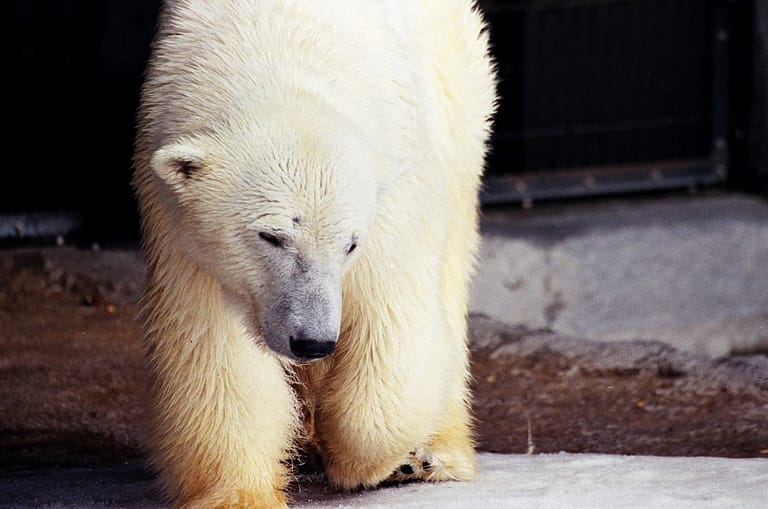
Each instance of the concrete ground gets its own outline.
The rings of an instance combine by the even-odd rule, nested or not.
[[[551,329],[559,333],[604,341],[642,339],[660,340],[683,350],[719,357],[740,352],[768,351],[768,202],[758,197],[728,193],[715,193],[692,196],[608,199],[586,204],[582,202],[537,206],[529,210],[506,207],[486,210],[483,221],[483,242],[479,272],[473,288],[471,310],[510,324]]]
[[[616,508],[725,509],[763,509],[767,497],[768,461],[759,459],[687,458],[563,454],[545,455],[503,455],[486,453],[479,456],[481,474],[476,481],[464,483],[406,484],[353,493],[341,493],[329,488],[319,477],[301,477],[291,490],[292,507],[311,509],[329,508],[436,509],[481,507],[485,509],[524,507],[528,509]],[[159,509],[170,507],[157,491],[153,477],[140,461],[110,466],[36,472],[18,476],[12,480],[0,479],[0,507],[11,509],[104,509],[108,508]]]

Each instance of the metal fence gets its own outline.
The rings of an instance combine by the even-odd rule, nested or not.
[[[489,160],[483,200],[488,203],[666,188],[717,183],[726,179],[728,159],[728,43],[731,29],[724,2],[703,0],[499,0],[480,2],[491,25],[491,37],[501,76],[500,93],[502,98]]]

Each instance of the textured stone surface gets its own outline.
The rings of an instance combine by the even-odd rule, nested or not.
[[[476,314],[471,321],[475,409],[478,420],[479,449],[500,452],[598,452],[602,453],[693,456],[768,457],[768,382],[768,358],[762,355],[734,357],[721,361],[680,351],[660,342],[597,342],[555,334],[544,330],[533,331],[520,327],[512,327]]]
[[[615,201],[607,200],[589,204],[541,206],[531,210],[497,209],[487,210],[483,221],[483,241],[479,272],[473,288],[471,310],[513,325],[522,324],[530,328],[546,327],[560,333],[598,340],[653,339],[663,341],[680,349],[716,357],[738,352],[768,351],[768,278],[764,269],[768,266],[768,202],[754,197],[729,194],[718,194],[689,197],[683,196]]]

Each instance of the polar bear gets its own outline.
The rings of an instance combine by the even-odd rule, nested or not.
[[[471,0],[168,0],[164,3],[142,89],[133,180],[139,203],[148,277],[140,311],[149,378],[149,453],[170,496],[179,507],[285,507],[291,457],[299,440],[311,441],[320,450],[328,480],[339,488],[373,487],[385,480],[467,480],[476,474],[469,403],[466,321],[468,286],[478,241],[478,192],[496,99],[495,71],[483,18]]]

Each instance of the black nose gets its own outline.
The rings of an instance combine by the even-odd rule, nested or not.
[[[301,360],[319,359],[329,355],[334,352],[336,341],[320,341],[312,339],[299,338],[292,336],[290,338],[290,349],[295,357]]]

